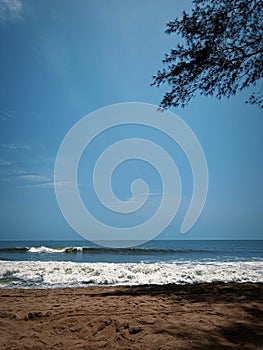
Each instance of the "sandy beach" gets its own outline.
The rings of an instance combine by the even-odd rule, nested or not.
[[[263,339],[263,284],[257,283],[245,283],[241,284],[233,283],[215,283],[211,284],[184,285],[151,285],[128,287],[99,287],[52,289],[0,289],[0,349],[6,349],[174,349],[240,349],[244,350],[262,349]]]

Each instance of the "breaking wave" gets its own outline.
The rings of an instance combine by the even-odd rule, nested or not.
[[[117,252],[130,254],[139,253],[145,254],[158,253],[168,254],[173,253],[195,253],[193,252],[200,253],[211,253],[216,251],[208,249],[179,249],[145,248],[118,248],[96,247],[53,247],[39,246],[41,247],[27,247],[5,248],[0,248],[0,252],[10,252],[10,253],[14,252],[24,253],[22,252],[29,253],[40,253],[38,254],[47,253],[90,253],[103,254],[107,252]]]
[[[1,261],[0,270],[0,288],[43,288],[66,287],[72,287],[92,285],[129,285],[152,284],[164,284],[173,283],[178,284],[222,282],[259,282],[263,283],[263,262],[209,262],[201,263],[197,261],[165,263],[82,263],[55,261],[42,262],[38,261]]]

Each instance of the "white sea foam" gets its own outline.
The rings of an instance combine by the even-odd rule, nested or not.
[[[44,246],[40,246],[42,247],[32,247],[28,249],[28,252],[33,253],[62,253],[74,251],[82,251],[83,249],[83,247],[74,247],[56,248],[51,248]]]
[[[50,248],[43,246],[39,247],[31,247],[28,251],[31,253],[51,253],[55,252],[57,253],[62,252],[62,248],[61,250],[57,249]]]
[[[263,282],[263,262],[209,262],[204,263],[192,262],[156,263],[149,264],[143,263],[84,263],[62,262],[19,261],[1,261],[0,268],[0,287],[5,288],[20,287],[25,288],[44,287],[70,287],[88,285],[128,285],[151,284],[161,284],[174,283],[179,284],[209,282],[221,281],[224,282]]]

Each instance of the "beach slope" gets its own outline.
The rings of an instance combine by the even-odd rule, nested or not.
[[[201,350],[208,349],[238,349],[247,350],[262,349],[263,339],[263,284],[257,283],[214,283],[210,284],[178,285],[151,285],[127,287],[98,287],[55,289],[0,289],[0,349],[124,349],[156,349],[197,349]]]

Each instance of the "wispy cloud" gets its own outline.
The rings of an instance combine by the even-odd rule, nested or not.
[[[17,20],[22,18],[22,14],[23,8],[22,0],[0,0],[0,22],[5,22]]]
[[[57,180],[55,184],[54,180],[49,179],[49,181],[45,182],[33,183],[21,185],[18,187],[29,188],[36,188],[49,189],[53,189],[55,188],[54,186],[56,185],[56,190],[71,192],[73,189],[73,187],[71,183],[67,182],[57,182]]]
[[[35,174],[27,174],[25,175],[20,175],[20,179],[21,179],[31,182],[35,183],[38,182],[38,183],[41,182],[46,182],[51,180],[48,177]]]
[[[35,188],[46,189],[54,189],[54,182],[52,181],[48,182],[40,183],[34,183],[18,185],[17,187],[20,188],[27,188],[31,189]]]
[[[32,147],[29,145],[20,145],[13,143],[9,143],[7,144],[3,144],[1,145],[2,147],[3,148],[11,150],[23,150],[30,151]]]
[[[0,166],[8,166],[12,164],[11,162],[6,160],[7,159],[0,158]]]
[[[35,172],[30,172],[16,166],[14,168],[15,163],[12,163],[3,158],[0,158],[0,183],[4,183],[8,182],[13,185],[20,188],[54,188],[54,182],[53,177],[48,176]]]
[[[5,164],[5,166],[3,165],[0,169],[0,177],[10,177],[14,178],[21,175],[26,174],[28,173],[24,170],[19,168],[13,168],[13,165],[16,163],[11,163],[10,161],[10,164]]]
[[[3,111],[5,110],[0,110],[0,120],[3,121],[7,121],[15,118],[16,113],[17,112],[13,110],[9,110]]]
[[[17,187],[22,188],[53,188],[54,184],[53,179],[46,176],[41,175],[37,174],[28,173],[26,174],[22,174],[17,177],[19,180]]]

